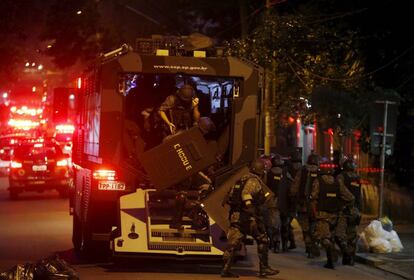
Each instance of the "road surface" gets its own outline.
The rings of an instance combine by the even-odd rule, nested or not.
[[[163,260],[134,259],[120,262],[104,259],[96,261],[89,261],[81,260],[74,255],[71,242],[72,220],[68,213],[68,199],[60,199],[57,192],[33,193],[23,193],[17,201],[9,200],[7,189],[8,185],[7,179],[3,177],[0,181],[0,271],[4,271],[19,263],[33,262],[57,253],[73,265],[82,280],[89,279],[120,279],[124,280],[159,279],[219,279],[220,263],[175,262]],[[402,279],[391,274],[359,264],[352,267],[337,266],[336,270],[329,270],[322,267],[324,263],[324,258],[309,260],[305,258],[301,247],[291,252],[277,255],[269,253],[269,263],[282,272],[278,275],[267,279],[296,279],[317,280],[332,279],[343,280],[348,279],[357,280]],[[257,279],[257,257],[254,246],[248,246],[250,254],[247,260],[237,263],[234,270],[241,275],[241,279]]]

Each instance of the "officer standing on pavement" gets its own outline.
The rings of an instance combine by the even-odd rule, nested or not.
[[[347,158],[342,165],[342,172],[337,177],[338,182],[345,185],[348,190],[352,193],[355,199],[353,204],[348,204],[343,210],[338,222],[336,233],[336,237],[340,245],[342,253],[342,263],[345,265],[354,265],[354,260],[356,252],[356,248],[358,239],[358,227],[361,221],[362,201],[361,186],[360,177],[355,173],[356,165],[352,158]]]
[[[298,222],[302,229],[303,236],[307,257],[310,258],[314,257],[311,251],[313,243],[312,236],[314,229],[315,225],[315,221],[311,219],[310,212],[310,195],[312,187],[313,181],[317,178],[318,174],[319,164],[319,159],[318,155],[312,153],[308,158],[307,163],[296,175],[292,184],[290,191],[291,200],[295,202],[297,213],[297,218]]]
[[[320,244],[326,249],[327,262],[323,267],[332,269],[334,268],[334,264],[337,260],[337,256],[334,245],[334,241],[335,231],[340,213],[342,211],[343,205],[353,203],[354,197],[343,183],[335,179],[332,168],[325,168],[327,169],[322,169],[316,180],[313,181],[311,195],[311,218],[317,222],[313,236],[315,243],[314,247]]]
[[[279,154],[275,154],[271,160],[272,164],[272,167],[267,174],[267,184],[274,195],[274,199],[270,201],[272,205],[269,205],[267,211],[267,223],[266,221],[268,236],[269,234],[270,243],[269,248],[273,250],[274,253],[280,253],[281,223],[280,203],[285,204],[279,196],[279,191],[280,185],[284,174],[284,162]]]
[[[268,263],[268,239],[263,221],[263,215],[261,212],[262,206],[265,202],[267,198],[271,196],[270,190],[266,191],[267,187],[262,180],[264,175],[265,167],[263,161],[256,159],[251,163],[249,174],[243,176],[231,189],[223,202],[230,206],[230,211],[229,215],[230,223],[230,227],[227,234],[228,245],[223,256],[224,266],[220,276],[225,277],[239,277],[230,271],[235,251],[238,249],[246,235],[250,235],[256,240],[259,259],[259,276],[264,277],[268,275],[276,275],[280,271],[271,269]]]
[[[176,94],[167,96],[165,100],[161,105],[158,111],[159,115],[165,124],[166,128],[164,132],[164,137],[175,134],[183,130],[186,130],[190,128],[195,124],[197,124],[200,118],[200,114],[198,108],[198,98],[194,98],[194,90],[191,85],[185,84],[178,90]]]

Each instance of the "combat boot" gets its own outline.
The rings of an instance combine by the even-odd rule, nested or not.
[[[259,277],[264,277],[274,275],[276,275],[281,271],[273,269],[267,265],[267,266],[261,263],[260,262],[260,266]]]
[[[329,246],[331,247],[326,248],[327,262],[324,266],[326,268],[330,269],[334,269],[334,264],[337,260],[337,256],[333,247],[334,246]]]
[[[287,252],[289,248],[288,249],[287,242],[284,240],[282,240],[282,252]]]
[[[221,272],[220,276],[224,278],[239,278],[239,275],[234,273],[229,270],[227,270],[223,269]]]
[[[295,241],[296,240],[292,239],[290,240],[290,244],[288,248],[289,250],[296,249],[296,246]]]
[[[230,271],[231,265],[231,260],[230,260],[225,263],[221,272],[221,277],[226,278],[237,278],[240,276]]]
[[[343,254],[342,259],[342,265],[350,265],[351,259],[351,257],[347,254]]]
[[[274,253],[280,253],[280,241],[276,241],[275,243],[274,241],[273,252]]]
[[[306,255],[307,253],[307,258],[310,258],[311,259],[315,257],[312,255],[310,246],[306,246],[305,251]]]

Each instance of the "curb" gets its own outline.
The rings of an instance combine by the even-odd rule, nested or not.
[[[394,268],[387,265],[385,261],[378,258],[374,256],[367,256],[366,254],[360,253],[361,254],[356,254],[355,259],[356,262],[370,266],[400,277],[410,280],[414,280],[414,276],[398,270]]]

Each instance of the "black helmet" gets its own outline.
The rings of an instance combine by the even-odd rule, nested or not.
[[[272,166],[277,167],[283,167],[285,163],[281,156],[279,154],[275,154],[272,158]]]
[[[354,160],[349,158],[350,159],[345,160],[342,165],[343,170],[348,171],[355,171],[356,167],[356,162],[355,164]]]
[[[177,94],[180,99],[185,102],[191,102],[192,98],[194,94],[194,90],[192,86],[188,84],[185,84],[178,90]]]
[[[265,170],[265,166],[264,162],[260,159],[256,159],[252,161],[250,165],[250,172],[251,172],[259,176],[265,175],[264,174]]]
[[[298,162],[302,163],[302,154],[300,150],[296,150],[296,151],[292,153],[291,158],[291,162]]]
[[[310,165],[314,165],[319,166],[319,156],[317,154],[313,154],[313,153],[309,155],[307,160],[307,164]]]

